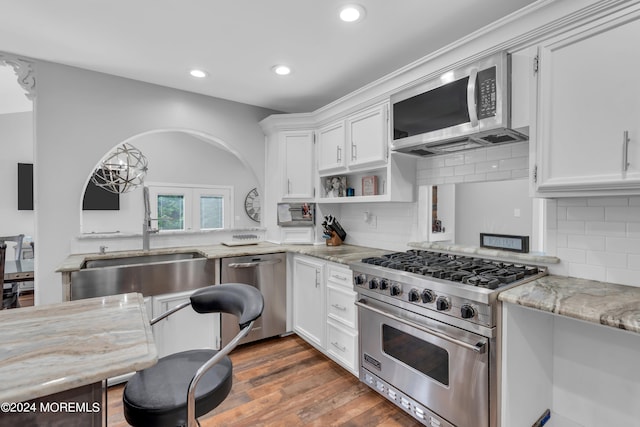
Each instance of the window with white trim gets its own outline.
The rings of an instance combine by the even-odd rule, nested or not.
[[[150,198],[151,218],[157,218],[157,225],[160,232],[181,231],[196,231],[229,228],[233,227],[233,186],[215,186],[148,184]]]

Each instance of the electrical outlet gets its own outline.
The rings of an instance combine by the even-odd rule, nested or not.
[[[514,217],[519,218],[521,215],[521,210],[519,208],[515,208],[514,211]]]
[[[377,229],[377,216],[372,214],[369,215],[369,219],[367,222],[369,228],[373,229]]]

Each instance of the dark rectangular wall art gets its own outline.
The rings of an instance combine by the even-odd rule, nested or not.
[[[33,163],[18,163],[17,173],[18,175],[18,210],[33,210]]]

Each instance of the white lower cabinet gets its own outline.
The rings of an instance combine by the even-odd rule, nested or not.
[[[294,331],[308,342],[319,348],[324,347],[324,315],[325,317],[324,304],[323,263],[316,258],[300,256],[294,256],[293,306],[293,319]]]
[[[294,255],[293,295],[294,331],[301,337],[353,374],[358,377],[358,344],[357,311],[355,305],[356,294],[352,289],[351,271],[346,266],[303,255]]]
[[[158,357],[163,357],[167,355],[186,350],[207,348],[218,349],[220,340],[220,314],[199,314],[190,307],[185,308],[160,321],[153,326],[154,338],[158,352]],[[184,302],[188,301],[190,296],[194,291],[159,295],[151,297],[152,317],[155,317]]]

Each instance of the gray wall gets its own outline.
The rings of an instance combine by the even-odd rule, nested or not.
[[[481,232],[503,234],[532,236],[532,209],[533,199],[528,196],[528,181],[526,179],[489,182],[456,184],[456,218],[455,243],[463,245],[479,246],[479,236]],[[513,213],[516,209],[520,211],[520,216],[516,217]]]
[[[70,253],[71,240],[80,233],[80,195],[85,185],[88,173],[102,156],[117,144],[135,136],[158,129],[191,129],[209,136],[227,146],[247,165],[257,179],[264,176],[264,136],[257,122],[273,112],[265,109],[194,94],[131,80],[43,61],[37,63],[37,95],[34,108],[36,141],[34,162],[37,166],[35,175],[36,207],[36,304],[56,302],[62,299],[61,275],[54,271]]]

